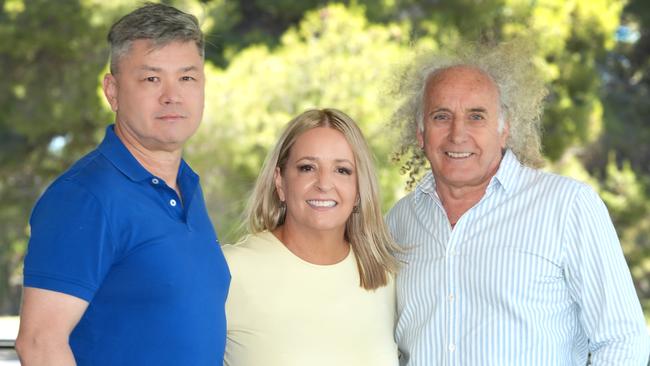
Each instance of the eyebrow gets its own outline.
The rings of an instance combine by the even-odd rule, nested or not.
[[[298,162],[302,160],[315,161],[319,161],[320,159],[316,157],[308,156],[304,156],[306,157],[302,157],[296,160]],[[335,159],[333,160],[337,163],[341,163],[344,162],[349,163],[349,164],[354,166],[354,162],[353,164],[349,159]]]
[[[473,107],[475,108],[470,108],[465,111],[469,112],[473,112],[488,113],[487,109],[482,107]],[[440,107],[435,109],[430,113],[445,112],[454,113],[448,108],[444,107]]]
[[[447,108],[443,107],[439,107],[434,109],[429,113],[446,112],[452,113],[451,112],[451,110]]]
[[[161,72],[164,70],[163,69],[159,67],[147,65],[141,65],[140,70],[144,71]],[[194,65],[189,65],[191,66],[186,66],[179,69],[178,70],[178,71],[183,72],[198,71],[198,67]]]
[[[471,112],[475,112],[488,113],[487,109],[482,107],[477,107],[475,108],[471,108],[467,111]]]

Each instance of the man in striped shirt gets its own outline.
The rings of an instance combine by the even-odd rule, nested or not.
[[[650,348],[650,340],[638,299],[615,231],[603,202],[589,186],[571,179],[534,169],[541,163],[539,123],[545,89],[529,58],[530,53],[514,44],[502,44],[497,47],[466,50],[461,54],[429,56],[417,62],[407,84],[413,87],[412,96],[393,117],[405,127],[402,153],[414,152],[407,166],[419,166],[416,160],[426,158],[431,168],[412,192],[397,203],[388,214],[387,221],[396,240],[405,250],[396,255],[404,263],[397,278],[398,315],[396,337],[401,353],[401,364],[412,366],[449,365],[586,365],[590,353],[592,365],[647,365]]]

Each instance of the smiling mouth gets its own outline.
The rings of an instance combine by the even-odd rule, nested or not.
[[[452,152],[448,151],[444,153],[447,154],[445,155],[453,159],[462,159],[470,157],[470,156],[474,154],[470,152]]]
[[[329,208],[333,207],[337,205],[337,202],[333,200],[308,200],[306,201],[310,206],[320,208]]]

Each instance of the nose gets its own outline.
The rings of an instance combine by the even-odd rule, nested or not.
[[[319,190],[324,192],[328,191],[333,188],[333,186],[332,173],[324,169],[321,169],[317,175],[316,188]]]
[[[160,104],[173,104],[181,102],[180,86],[173,81],[168,80],[163,83],[162,88],[160,96]]]
[[[457,144],[465,142],[467,136],[466,132],[466,127],[464,121],[456,118],[455,117],[450,126],[450,130],[449,137],[450,141]]]

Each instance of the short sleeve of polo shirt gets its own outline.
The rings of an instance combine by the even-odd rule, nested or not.
[[[45,289],[68,294],[90,302],[113,262],[115,252],[110,233],[106,215],[97,198],[85,188],[69,178],[59,180],[46,190],[35,206],[30,220],[31,234],[24,266],[24,286]]]

